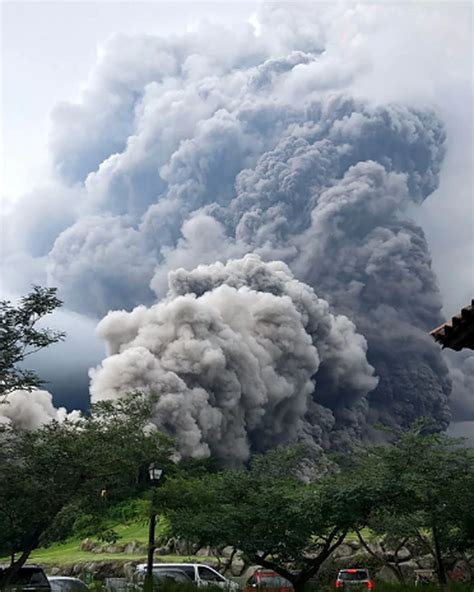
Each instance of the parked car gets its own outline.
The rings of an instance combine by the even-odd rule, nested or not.
[[[89,592],[88,586],[78,578],[63,576],[49,576],[48,578],[51,588],[51,592]]]
[[[335,585],[335,587],[341,590],[353,591],[360,590],[373,590],[373,585],[368,570],[363,568],[354,568],[350,569],[341,569],[338,574]]]
[[[257,569],[248,579],[243,589],[243,592],[254,592],[255,589],[264,589],[268,591],[281,592],[293,592],[293,587],[290,582],[275,572],[270,570]]]
[[[104,580],[105,584],[105,588],[106,592],[128,592],[132,589],[131,582],[127,578],[121,577],[122,578],[116,577],[109,577]]]
[[[179,569],[168,568],[166,569],[154,569],[153,572],[154,587],[159,588],[160,585],[171,582],[182,584],[188,584],[190,587],[195,585],[192,579],[183,571]],[[127,589],[130,592],[143,592],[146,576],[146,565],[144,570],[140,564],[133,575]]]
[[[51,586],[42,568],[36,565],[23,565],[15,575],[10,583],[6,588],[9,592],[51,592]],[[6,566],[0,566],[0,577],[7,568]]]
[[[235,582],[226,578],[211,567],[203,564],[191,563],[154,563],[153,568],[154,574],[162,570],[176,570],[184,572],[195,585],[199,587],[212,586],[216,586],[225,589],[236,590],[240,589],[239,585]],[[139,564],[136,571],[142,571],[146,572],[146,564]]]
[[[431,569],[420,569],[414,571],[415,579],[415,586],[427,586],[431,585],[436,582],[436,574],[435,570]]]

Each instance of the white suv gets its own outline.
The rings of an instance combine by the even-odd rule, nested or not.
[[[341,590],[354,592],[360,590],[373,590],[373,584],[370,578],[368,570],[364,568],[354,568],[350,569],[341,569],[338,574],[335,587]]]
[[[179,570],[188,576],[194,584],[199,587],[214,586],[233,591],[239,590],[240,586],[235,582],[224,577],[211,567],[203,564],[191,563],[153,563],[153,570],[155,573],[161,570]],[[140,564],[136,567],[137,572],[146,571],[146,564]]]

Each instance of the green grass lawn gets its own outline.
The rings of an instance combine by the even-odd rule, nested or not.
[[[120,560],[127,561],[141,558],[141,555],[120,553],[95,553],[81,550],[80,545],[83,539],[72,539],[65,542],[54,544],[49,547],[39,549],[33,552],[30,559],[33,562],[48,564],[63,564],[96,561],[115,560]],[[116,544],[125,544],[132,541],[136,541],[143,545],[146,544],[148,536],[148,524],[139,522],[138,523],[124,524],[113,527],[119,536]]]
[[[39,549],[33,552],[29,561],[49,565],[61,565],[97,561],[116,561],[145,560],[145,554],[105,553],[94,553],[80,549],[80,545],[83,539],[72,539],[65,542],[54,544],[49,547]],[[144,522],[138,522],[136,523],[124,524],[113,527],[119,536],[116,544],[126,544],[135,540],[142,545],[146,545],[148,538],[148,525]],[[157,556],[155,560],[162,562],[183,562],[190,558],[180,556]],[[159,528],[157,524],[157,537],[159,534]],[[203,560],[202,556],[198,559]],[[102,544],[106,546],[107,542]]]
[[[60,543],[53,544],[49,547],[39,549],[33,552],[29,561],[49,565],[63,565],[77,563],[99,561],[118,561],[145,560],[145,554],[105,553],[94,553],[80,549],[80,545],[83,539],[76,538]],[[133,541],[137,541],[141,545],[146,546],[148,538],[148,524],[144,521],[113,526],[118,535],[118,540],[115,544],[126,544]],[[183,562],[191,558],[180,556],[156,556],[156,561],[165,562]],[[345,539],[349,541],[357,540],[355,533],[349,533]],[[158,523],[157,528],[157,537],[160,533],[160,527]],[[195,560],[203,561],[206,558],[200,557]],[[366,530],[363,535],[367,536],[369,534]],[[106,547],[106,542],[102,544]]]

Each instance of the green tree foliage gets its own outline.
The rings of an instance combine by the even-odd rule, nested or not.
[[[385,492],[383,502],[372,510],[369,522],[372,532],[394,550],[403,544],[411,547],[419,552],[431,554],[435,560],[440,584],[445,586],[447,582],[445,559],[447,555],[474,549],[474,450],[443,434],[421,435],[417,428],[403,435],[393,445],[377,447],[364,451],[360,458],[361,474],[371,470]],[[391,560],[392,569],[402,578],[395,561]]]
[[[24,431],[10,425],[0,426],[0,554],[11,556],[11,565],[4,578],[3,585],[26,561],[31,551],[48,539],[48,535],[64,522],[68,508],[87,508],[87,513],[100,515],[105,502],[101,492],[107,491],[107,504],[135,495],[146,478],[146,468],[151,461],[159,462],[164,466],[170,465],[170,442],[157,432],[145,429],[150,413],[149,403],[144,396],[135,395],[115,403],[105,402],[95,405],[90,415],[77,421],[52,422],[35,431]]]
[[[375,549],[364,539],[367,525],[378,543],[387,549],[387,555],[381,557],[402,582],[404,576],[397,562],[397,554],[404,545],[423,554],[432,553],[441,584],[445,585],[447,579],[445,565],[447,555],[474,549],[474,451],[443,434],[425,435],[415,428],[391,444],[366,448],[340,459],[337,467],[327,462],[318,466],[318,477],[306,483],[300,477],[307,472],[300,451],[294,449],[274,451],[254,459],[249,469],[244,470],[217,472],[189,477],[182,475],[171,479],[158,491],[157,508],[165,513],[174,534],[200,546],[207,545],[219,549],[229,545],[243,552],[248,560],[276,571],[291,581],[297,590],[318,573],[323,563],[342,542],[349,531],[356,531],[367,549]]]
[[[56,296],[56,288],[46,288],[38,286],[34,286],[31,292],[22,298],[18,306],[13,306],[10,301],[0,301],[0,398],[15,389],[23,389],[28,390],[41,386],[42,381],[35,372],[19,367],[26,357],[64,338],[64,333],[45,328],[38,328],[38,324],[44,316],[52,312],[63,304]]]
[[[242,551],[250,561],[274,570],[291,581],[299,591],[309,579],[317,574],[322,564],[342,542],[350,529],[364,525],[378,494],[377,488],[373,483],[354,478],[352,474],[343,475],[328,471],[316,481],[305,483],[298,477],[304,469],[302,462],[290,451],[272,451],[268,456],[254,458],[249,470],[226,471],[195,478],[170,478],[157,493],[157,508],[165,513],[174,534],[197,544],[220,548],[229,545]]]

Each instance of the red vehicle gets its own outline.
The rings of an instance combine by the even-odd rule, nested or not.
[[[294,592],[292,584],[287,580],[275,572],[270,570],[256,570],[248,580],[243,588],[242,592],[254,592],[255,589],[263,589],[278,592]]]

